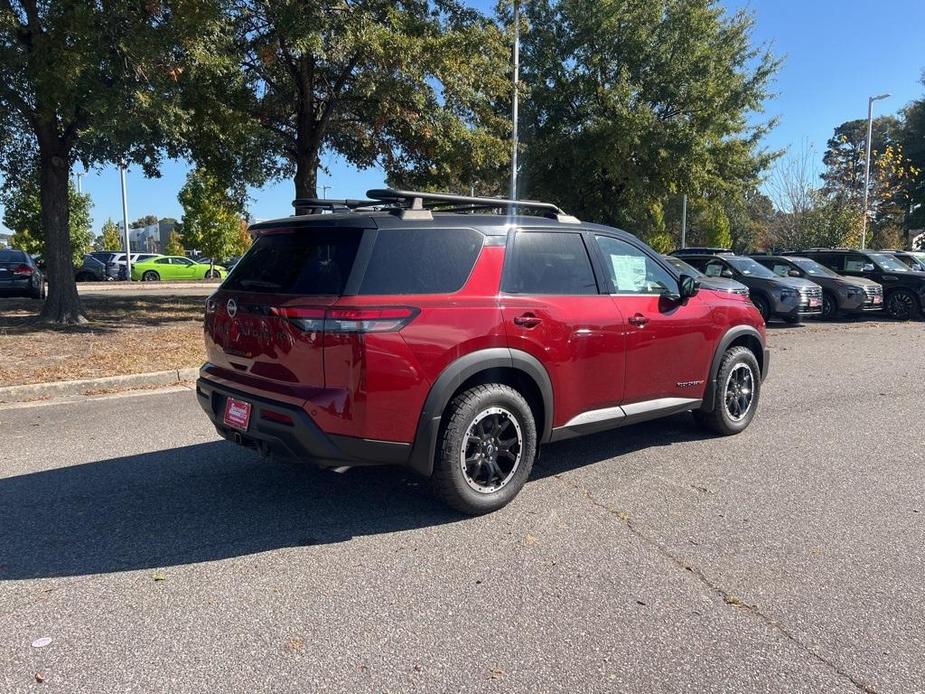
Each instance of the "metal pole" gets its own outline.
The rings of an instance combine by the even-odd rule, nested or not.
[[[124,228],[124,238],[126,258],[126,276],[128,281],[132,281],[131,264],[130,254],[131,254],[130,242],[127,203],[126,178],[126,166],[124,161],[120,161],[120,170],[122,201],[123,220]]]
[[[512,138],[511,191],[510,196],[512,200],[517,200],[518,193],[517,186],[518,156],[518,146],[519,142],[518,121],[519,93],[518,95],[519,75],[520,32],[519,27],[520,21],[519,0],[514,0],[514,37],[513,60],[513,93],[512,116]]]
[[[322,190],[322,198],[326,200],[326,194],[327,190],[331,189],[332,186],[327,185],[323,185],[321,186]]]
[[[865,170],[863,199],[862,232],[861,249],[866,249],[866,232],[868,213],[869,182],[872,139],[872,105],[874,101],[886,98],[891,94],[884,94],[877,96],[870,96],[868,99],[868,118],[866,148]]]
[[[682,217],[681,240],[681,247],[682,249],[686,248],[686,241],[687,219],[687,196],[685,193],[682,198]]]
[[[82,187],[81,183],[82,179],[86,174],[86,173],[77,172],[75,175],[76,179],[76,185],[77,193],[80,194],[82,193]]]

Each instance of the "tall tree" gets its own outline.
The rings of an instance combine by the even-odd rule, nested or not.
[[[599,1],[595,0],[536,0],[524,6],[529,28],[524,37],[523,75],[526,91],[521,122],[524,146],[521,188],[532,197],[554,200],[576,214],[652,236],[663,233],[664,205],[685,192],[693,198],[722,199],[730,190],[752,189],[774,155],[760,150],[757,143],[772,123],[749,125],[750,114],[761,109],[778,62],[767,51],[753,44],[754,18],[745,12],[728,15],[716,0]]]
[[[184,211],[183,218],[183,242],[186,248],[198,250],[211,258],[213,266],[216,259],[223,259],[235,254],[240,244],[239,236],[242,218],[236,202],[215,176],[201,169],[197,169],[189,173],[187,180],[178,197]]]
[[[906,229],[925,229],[925,96],[912,102],[903,112],[903,124],[900,135],[903,150],[914,172],[907,184],[906,201],[910,212],[906,221]],[[925,87],[925,74],[921,82]]]
[[[230,59],[199,67],[194,80],[199,87],[187,94],[199,117],[193,130],[192,156],[211,171],[223,173],[226,185],[243,181],[259,184],[270,178],[292,177],[297,198],[317,196],[317,176],[326,155],[338,155],[359,168],[381,165],[392,182],[425,184],[444,180],[484,178],[505,167],[508,151],[504,119],[495,112],[496,97],[508,89],[505,35],[493,22],[456,0],[374,0],[306,2],[302,0],[226,0],[229,27],[215,39],[223,41]]]
[[[825,169],[821,175],[824,182],[824,190],[826,194],[842,198],[860,209],[863,198],[865,164],[866,160],[867,119],[860,119],[844,122],[835,128],[832,137],[828,140],[823,158]],[[872,141],[872,162],[889,147],[895,145],[900,128],[900,123],[894,116],[882,116],[875,119],[872,124]]]
[[[120,251],[123,247],[123,238],[119,227],[109,218],[104,224],[102,228],[101,239],[102,250],[109,251]]]
[[[144,216],[137,219],[129,224],[129,227],[133,229],[143,228],[158,223],[158,219],[156,215],[149,214]]]
[[[3,221],[6,226],[14,232],[10,245],[34,255],[48,257],[46,238],[42,223],[42,209],[37,175],[26,172],[14,181],[9,181],[0,194],[0,198],[5,208]],[[89,195],[78,193],[73,183],[68,183],[68,203],[70,210],[68,221],[68,235],[71,251],[68,267],[73,275],[73,266],[80,263],[83,256],[92,246],[91,216],[90,212],[92,205]]]
[[[0,87],[0,169],[10,181],[24,160],[37,151],[42,228],[45,240],[50,291],[40,319],[71,324],[85,321],[74,282],[69,227],[68,181],[72,164],[78,159],[86,166],[121,160],[142,164],[148,174],[155,173],[162,146],[183,131],[183,120],[163,96],[182,74],[183,66],[207,39],[208,3],[197,0],[154,1],[112,0],[103,3],[84,0],[1,0],[0,5],[0,65],[4,66]]]

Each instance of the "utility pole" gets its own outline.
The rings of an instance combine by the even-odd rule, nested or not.
[[[132,279],[131,254],[128,217],[127,202],[126,177],[126,165],[124,160],[121,160],[119,165],[120,171],[122,200],[122,204],[124,231],[124,238],[126,258],[126,278],[129,283]]]
[[[81,182],[83,177],[87,176],[86,172],[75,172],[76,184],[76,188],[78,194],[82,193],[82,187]]]
[[[861,249],[866,249],[866,231],[868,215],[869,182],[872,139],[872,105],[874,101],[885,99],[891,95],[888,93],[875,96],[868,97],[868,116],[864,186]]]
[[[685,193],[682,198],[682,217],[681,240],[681,247],[682,249],[686,248],[687,215],[687,196]]]
[[[519,99],[518,88],[519,84],[520,40],[520,15],[519,0],[514,0],[513,6],[514,12],[514,36],[513,59],[513,93],[512,116],[512,151],[510,197],[516,201],[518,196],[517,183],[519,135],[518,128],[518,117]]]
[[[327,190],[328,190],[332,188],[332,186],[327,185],[323,185],[321,186],[320,186],[322,190],[322,198],[326,200],[326,196]]]

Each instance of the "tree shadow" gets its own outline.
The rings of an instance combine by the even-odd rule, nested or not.
[[[207,443],[53,469],[0,479],[0,581],[107,573],[188,564],[242,556],[280,548],[343,542],[352,538],[440,525],[465,520],[428,494],[426,480],[396,468],[354,468],[343,475],[303,465],[261,460],[252,452],[223,441]],[[668,445],[705,437],[688,416],[681,416],[546,446],[533,477],[541,478],[655,445]]]
[[[203,320],[205,297],[196,295],[165,295],[143,296],[109,295],[89,295],[81,297],[81,303],[90,322],[80,325],[56,325],[37,321],[43,302],[25,298],[0,297],[0,331],[12,335],[27,335],[45,332],[74,333],[110,333],[129,326],[157,326]]]

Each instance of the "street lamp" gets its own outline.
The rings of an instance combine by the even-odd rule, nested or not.
[[[126,277],[127,281],[131,282],[131,257],[128,217],[127,204],[126,177],[126,162],[121,159],[119,165],[121,181],[122,204],[124,231],[124,238],[126,258]]]
[[[520,13],[519,0],[514,0],[513,7],[514,35],[513,60],[513,91],[512,114],[512,152],[511,173],[510,196],[512,200],[517,200],[518,194],[517,185],[518,151],[519,138],[518,125],[519,93],[518,95],[520,62]]]
[[[322,189],[322,198],[326,200],[326,194],[328,190],[332,188],[332,186],[327,185],[323,185],[319,187]]]
[[[866,231],[868,212],[869,180],[870,169],[872,130],[872,105],[874,101],[885,99],[891,95],[888,93],[875,96],[868,97],[868,116],[864,186],[863,205],[862,234],[861,249],[866,249]]]

